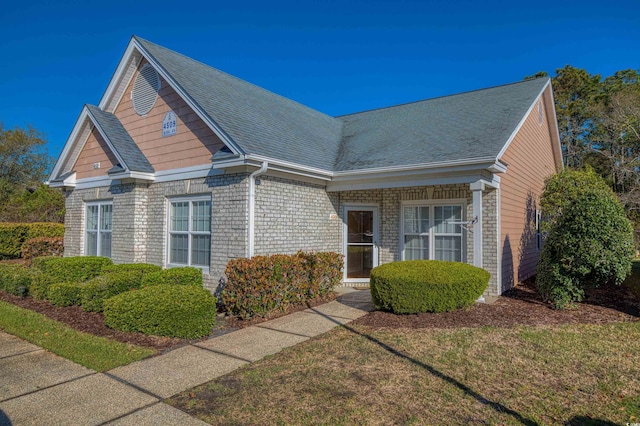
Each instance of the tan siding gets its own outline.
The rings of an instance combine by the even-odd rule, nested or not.
[[[117,160],[98,131],[94,128],[90,134],[85,145],[72,169],[76,171],[76,178],[79,179],[102,176],[106,176],[108,171],[117,163]],[[100,163],[100,169],[94,169],[94,163]]]
[[[535,274],[539,254],[536,245],[535,216],[546,177],[558,171],[556,153],[554,153],[554,145],[547,115],[548,108],[553,108],[548,88],[541,100],[543,107],[543,123],[539,124],[537,104],[531,111],[509,147],[501,159],[508,164],[507,172],[501,176],[501,233],[503,284],[503,291]]]
[[[140,116],[134,111],[131,99],[131,89],[135,79],[135,75],[115,111],[115,114],[152,165],[156,171],[201,165],[210,163],[212,154],[219,150],[223,146],[222,142],[168,84],[165,80],[161,78],[161,87],[159,95],[153,108],[146,116]],[[162,124],[165,114],[171,110],[177,115],[177,134],[169,137],[162,138]],[[138,69],[145,64],[141,63]]]

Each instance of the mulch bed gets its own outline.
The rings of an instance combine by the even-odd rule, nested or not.
[[[585,301],[573,309],[560,311],[552,309],[542,301],[536,291],[534,281],[527,281],[508,291],[493,304],[477,304],[465,310],[436,314],[398,315],[379,311],[371,312],[353,323],[380,328],[449,328],[491,326],[500,327],[510,327],[518,325],[528,325],[532,326],[583,323],[600,324],[614,322],[640,321],[640,301],[624,286],[607,286],[592,290]],[[83,311],[80,306],[58,307],[46,301],[36,300],[30,297],[22,299],[0,290],[0,299],[18,306],[38,312],[65,324],[77,330],[127,343],[153,348],[162,353],[194,342],[186,339],[153,336],[137,333],[115,331],[105,326],[103,314]],[[249,326],[334,300],[336,296],[333,295],[307,303],[290,306],[286,312],[280,312],[269,317],[244,320],[218,315],[217,324],[211,335],[200,340]]]
[[[23,299],[0,290],[0,300],[40,313],[50,318],[65,324],[77,330],[91,334],[108,338],[122,342],[156,349],[162,353],[197,341],[201,341],[206,339],[269,320],[335,300],[336,296],[333,294],[324,298],[318,298],[308,303],[289,306],[286,312],[278,312],[266,318],[257,318],[250,320],[241,320],[236,318],[219,315],[216,320],[216,325],[211,335],[198,340],[191,340],[147,335],[142,333],[126,332],[119,332],[107,327],[104,323],[104,317],[102,313],[86,312],[79,306],[60,307],[53,305],[49,301],[38,300],[28,297]]]
[[[509,290],[493,304],[477,304],[465,310],[437,314],[427,313],[412,315],[397,315],[387,312],[375,311],[353,322],[355,323],[378,328],[447,328],[492,326],[497,327],[511,327],[519,325],[537,326],[567,324],[602,324],[606,323],[636,321],[640,320],[640,301],[624,286],[605,286],[593,289],[588,294],[586,300],[576,306],[575,309],[557,310],[552,309],[542,301],[536,290],[534,280],[529,280]]]

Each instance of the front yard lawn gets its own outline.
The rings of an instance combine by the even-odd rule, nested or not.
[[[22,308],[0,300],[0,329],[35,344],[72,361],[97,371],[104,371],[145,358],[156,353],[154,349],[123,343],[81,332],[61,323],[48,318],[41,314]]]
[[[212,382],[177,395],[167,402],[211,424],[265,425],[270,424],[531,424],[597,424],[598,420],[620,423],[640,421],[640,321],[600,325],[578,325],[500,328],[487,327],[456,329],[377,329],[360,325],[348,325],[239,370]]]

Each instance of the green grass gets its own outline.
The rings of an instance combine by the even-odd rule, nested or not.
[[[180,394],[166,401],[212,424],[230,425],[305,424],[381,424],[600,424],[605,421],[621,424],[640,420],[640,322],[599,325],[580,325],[502,328],[471,328],[452,330],[422,329],[379,330],[359,325],[342,327],[213,381]]]
[[[123,343],[77,331],[63,324],[48,318],[41,314],[0,301],[0,329],[46,349],[56,354],[96,371],[104,371],[145,358],[156,353],[156,350]]]

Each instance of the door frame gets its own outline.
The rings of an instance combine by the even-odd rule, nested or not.
[[[343,283],[369,283],[369,278],[347,278],[348,234],[348,211],[371,211],[373,214],[373,240],[372,267],[375,267],[379,265],[379,209],[378,205],[366,204],[357,204],[353,203],[344,205],[343,210],[343,252],[344,256],[343,277]]]

